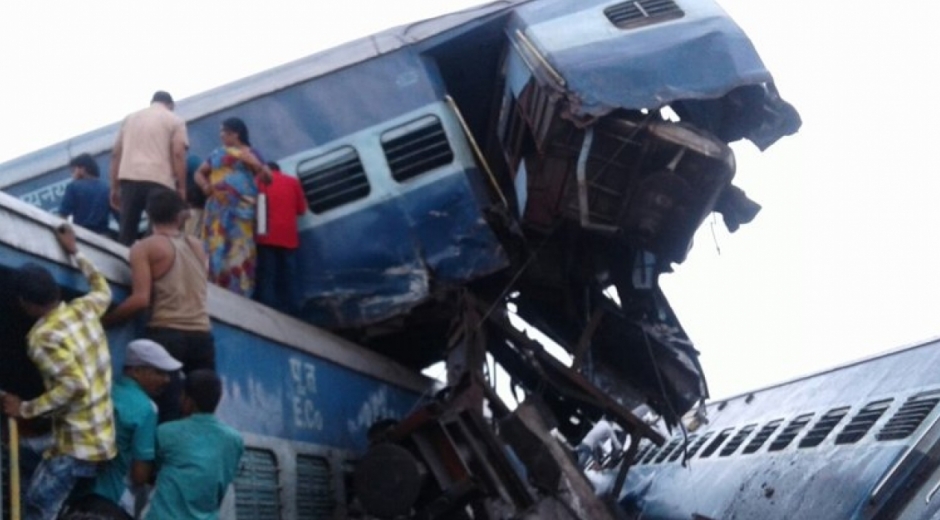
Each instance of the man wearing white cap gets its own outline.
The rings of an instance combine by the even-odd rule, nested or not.
[[[112,391],[116,423],[117,456],[102,468],[88,492],[92,493],[76,504],[75,508],[85,511],[106,509],[118,504],[133,518],[143,505],[135,503],[138,491],[151,480],[156,441],[157,407],[151,399],[161,393],[169,382],[171,372],[179,370],[182,364],[168,353],[160,344],[148,339],[137,339],[128,344],[125,354],[123,376],[116,381]],[[105,499],[110,503],[103,503],[101,499]]]

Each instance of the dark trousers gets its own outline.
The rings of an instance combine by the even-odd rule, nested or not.
[[[254,299],[262,303],[287,314],[297,314],[300,306],[299,287],[302,281],[298,277],[297,259],[296,250],[275,246],[257,245],[256,282]]]
[[[183,375],[199,369],[206,369],[215,370],[215,351],[214,338],[210,332],[187,331],[167,328],[147,327],[143,336],[160,344],[175,358],[183,364],[182,370],[183,374],[177,371],[172,374],[170,382],[162,393],[155,400],[159,409],[159,423],[183,417],[182,413],[180,399],[183,387]]]
[[[142,216],[145,209],[148,196],[152,193],[159,190],[169,190],[169,188],[161,184],[152,182],[121,180],[120,185],[120,199],[119,234],[118,239],[120,243],[129,246],[137,239],[140,233],[139,228]]]

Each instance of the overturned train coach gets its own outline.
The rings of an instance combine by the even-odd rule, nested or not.
[[[940,339],[936,338],[785,382],[709,403],[704,411],[708,422],[690,418],[688,431],[679,431],[661,447],[644,440],[635,456],[621,498],[627,509],[646,519],[722,519],[735,518],[840,520],[845,519],[872,520],[879,519],[928,520],[940,516]]]
[[[446,360],[450,385],[461,386],[467,409],[495,400],[483,369],[487,353],[511,374],[513,384],[546,405],[565,438],[577,439],[604,413],[637,435],[663,441],[626,410],[647,403],[670,423],[709,395],[696,352],[658,286],[658,275],[685,258],[693,233],[710,213],[719,212],[731,230],[751,220],[760,208],[732,184],[736,164],[729,143],[746,138],[762,149],[800,128],[799,114],[778,96],[772,80],[746,36],[713,0],[564,1],[560,0],[509,0],[399,27],[255,75],[179,102],[176,109],[187,121],[193,154],[204,155],[216,146],[219,123],[234,115],[247,121],[256,148],[302,182],[311,211],[301,220],[302,310],[296,317],[361,345],[415,371]],[[0,190],[48,211],[56,210],[68,179],[67,163],[73,154],[88,152],[106,169],[117,123],[0,165]],[[509,320],[518,316],[571,354],[572,366],[560,364]]]

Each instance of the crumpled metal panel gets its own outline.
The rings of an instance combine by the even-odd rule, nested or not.
[[[588,122],[617,109],[654,109],[675,103],[682,106],[684,120],[714,132],[729,141],[747,137],[763,149],[781,137],[795,132],[800,126],[799,115],[777,95],[772,79],[749,39],[717,3],[707,0],[692,0],[677,2],[684,13],[682,17],[639,28],[619,29],[601,13],[607,1],[599,0],[580,2],[576,11],[567,0],[548,0],[515,8],[507,33],[542,84],[550,85],[565,98],[567,115],[571,120]],[[724,100],[725,95],[743,87],[743,92]]]
[[[331,328],[345,328],[366,325],[406,313],[430,297],[432,277],[436,282],[464,282],[496,271],[509,265],[504,250],[485,220],[464,175],[453,175],[396,198],[368,207],[304,233],[301,242],[300,265],[317,267],[305,270],[303,279],[304,317],[315,324]],[[349,247],[349,241],[355,241],[356,247]]]

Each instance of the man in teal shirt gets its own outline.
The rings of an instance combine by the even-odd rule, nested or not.
[[[181,369],[182,364],[174,358],[160,344],[147,339],[137,339],[128,344],[125,354],[123,376],[114,383],[112,392],[116,424],[117,456],[101,469],[90,490],[92,495],[86,494],[72,506],[72,510],[100,513],[114,510],[114,506],[118,505],[131,517],[136,517],[143,505],[137,503],[137,498],[151,480],[156,448],[157,408],[151,398],[160,394],[170,381],[170,372]]]
[[[214,371],[202,369],[193,371],[186,376],[181,403],[185,418],[161,424],[157,429],[157,442],[156,463],[158,470],[155,490],[146,516],[146,520],[189,520],[218,519],[220,506],[229,485],[235,478],[244,449],[244,442],[237,431],[221,422],[214,414],[222,394],[222,383]]]

